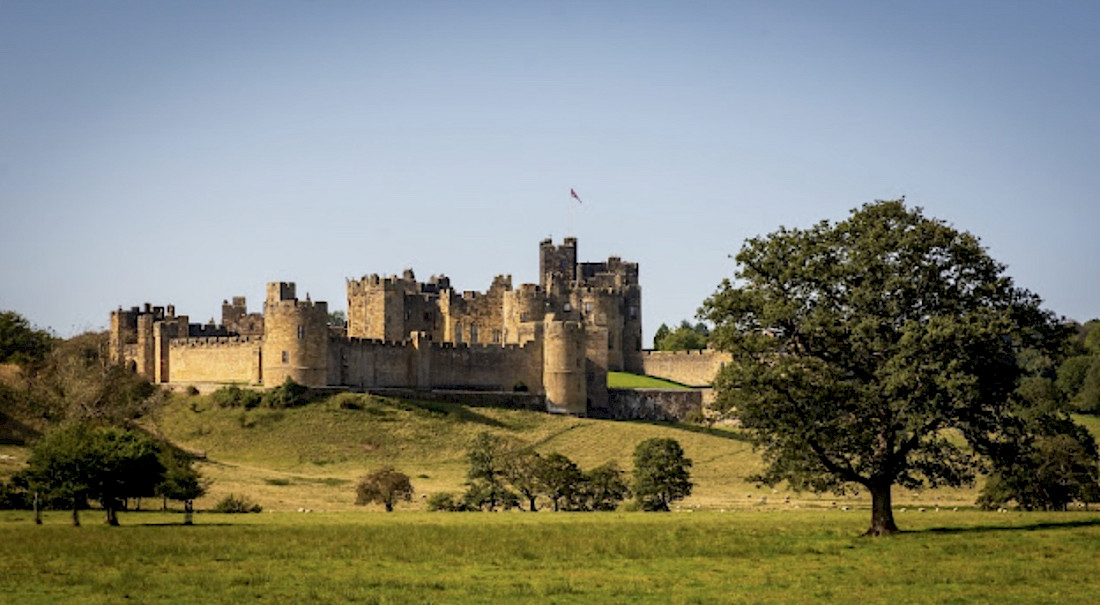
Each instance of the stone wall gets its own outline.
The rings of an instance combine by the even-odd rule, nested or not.
[[[175,339],[170,341],[168,356],[169,373],[167,378],[171,382],[234,382],[252,384],[260,382],[260,362],[261,338],[237,337],[210,339]]]
[[[665,379],[689,386],[699,387],[711,386],[718,372],[731,358],[729,353],[709,349],[698,351],[643,351],[641,357],[643,373],[647,375]]]
[[[589,417],[608,419],[625,420],[681,421],[695,415],[701,414],[703,394],[700,390],[688,389],[608,389],[607,405],[603,408],[589,408]]]

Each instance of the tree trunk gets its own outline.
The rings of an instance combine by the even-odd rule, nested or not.
[[[387,499],[384,503],[385,508],[386,512],[393,512],[393,502]]]
[[[536,500],[536,496],[529,496],[529,512],[537,512]]]
[[[105,507],[106,515],[106,523],[110,526],[119,526],[119,523],[117,515],[117,510],[114,504],[110,504]]]
[[[34,509],[35,525],[42,525],[41,512],[39,502],[39,492],[35,491],[34,496],[33,505]]]
[[[193,500],[186,500],[184,503],[184,513],[185,511],[184,525],[193,525]]]
[[[899,531],[894,521],[892,509],[892,483],[884,483],[870,486],[872,498],[872,520],[871,525],[864,535],[871,536],[880,536],[893,534]]]
[[[79,508],[78,504],[74,501],[72,512],[72,524],[75,528],[80,526],[79,513]]]

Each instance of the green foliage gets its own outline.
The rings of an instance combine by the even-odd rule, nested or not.
[[[536,472],[545,494],[551,500],[554,511],[567,510],[581,510],[583,506],[583,485],[585,478],[578,465],[567,457],[555,452],[541,458]]]
[[[1028,420],[1029,426],[1017,432],[1022,438],[1005,441],[1001,446],[1002,450],[996,460],[995,469],[983,488],[977,503],[985,509],[1005,507],[1011,500],[1024,510],[1065,510],[1070,503],[1076,500],[1091,502],[1100,500],[1100,471],[1096,441],[1088,431],[1068,418],[1056,414],[1042,413]]]
[[[634,453],[633,491],[636,499],[644,511],[668,511],[671,503],[690,495],[693,487],[688,469],[692,465],[692,461],[686,458],[678,441],[670,438],[652,438],[638,444]]]
[[[725,280],[701,311],[715,327],[712,337],[718,348],[732,352],[733,360],[717,377],[718,405],[734,413],[751,432],[767,466],[757,478],[768,485],[786,480],[795,489],[844,491],[858,485],[870,490],[873,500],[871,534],[896,532],[890,503],[892,486],[964,485],[973,479],[977,466],[972,454],[944,435],[945,429],[958,429],[976,453],[991,454],[1019,400],[1014,394],[1025,372],[1017,358],[1029,348],[1054,360],[1063,348],[1067,332],[1030,292],[1016,287],[974,237],[896,201],[867,204],[841,223],[822,222],[807,230],[785,229],[747,241],[738,254],[737,283]]]
[[[250,409],[257,407],[262,402],[263,396],[259,392],[234,385],[230,385],[218,389],[211,394],[212,400],[219,406],[224,408],[239,407]]]
[[[207,485],[199,471],[193,467],[193,461],[192,457],[174,448],[164,447],[161,451],[160,460],[165,469],[162,480],[155,488],[155,494],[168,499],[186,502],[199,498],[205,494]]]
[[[77,512],[88,499],[98,500],[107,514],[107,523],[117,525],[117,510],[125,499],[152,496],[156,487],[163,479],[165,468],[159,459],[159,446],[149,437],[130,431],[114,428],[95,427],[86,423],[70,423],[47,434],[32,450],[24,476],[30,489],[41,492],[50,497],[68,500],[72,503],[74,525],[79,523]]]
[[[289,377],[280,385],[264,392],[233,385],[224,386],[213,392],[211,396],[214,402],[219,406],[225,408],[242,408],[249,410],[260,406],[276,409],[282,409],[296,407],[309,403],[309,389]]]
[[[392,512],[397,500],[411,501],[413,490],[409,477],[391,467],[384,467],[368,474],[359,481],[356,490],[356,505],[363,505],[371,503],[383,504],[387,512]]]
[[[160,391],[147,380],[122,366],[110,363],[107,353],[108,339],[106,332],[94,333],[89,332],[56,343],[50,353],[30,375],[23,403],[24,413],[28,416],[52,422],[71,421],[90,421],[104,424],[125,425],[149,411],[159,400]]]
[[[213,507],[212,512],[233,514],[256,513],[262,512],[262,506],[253,502],[245,496],[240,496],[230,493],[223,498]]]
[[[263,402],[266,407],[275,408],[287,408],[300,406],[309,402],[308,392],[308,388],[295,382],[292,378],[287,377],[283,383],[277,387],[271,389],[263,394]]]
[[[0,312],[0,363],[13,363],[21,365],[33,365],[42,362],[52,349],[55,339],[49,332],[33,329],[26,318],[13,311]]]
[[[695,350],[707,348],[710,332],[709,328],[703,323],[692,324],[684,319],[679,326],[674,330],[669,329],[667,325],[661,324],[654,336],[654,348],[658,350],[672,351],[681,350]]]
[[[438,492],[430,495],[427,500],[427,510],[434,512],[438,511],[443,512],[457,512],[470,510],[466,506],[461,499],[455,497],[454,493],[446,492]]]
[[[489,432],[480,432],[470,445],[466,455],[469,466],[467,477],[468,490],[464,498],[467,503],[478,508],[484,508],[491,511],[500,506],[509,508],[518,502],[517,496],[507,488],[507,462],[515,448],[515,444]]]
[[[32,505],[33,496],[24,488],[11,481],[0,481],[0,510],[23,510],[30,509]]]
[[[610,462],[587,471],[584,475],[584,481],[582,491],[585,510],[598,511],[614,511],[623,500],[631,497],[632,493],[628,486],[623,473],[614,462]]]

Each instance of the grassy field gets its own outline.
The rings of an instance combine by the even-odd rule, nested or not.
[[[464,456],[469,442],[481,431],[489,431],[530,445],[542,453],[561,452],[586,469],[611,461],[629,471],[633,449],[640,441],[654,437],[676,438],[694,462],[691,472],[697,488],[681,505],[686,508],[715,509],[787,509],[867,504],[864,496],[840,499],[830,495],[797,494],[758,487],[745,478],[759,469],[760,461],[743,435],[733,429],[706,429],[698,426],[606,421],[484,407],[472,407],[440,403],[420,403],[344,393],[322,402],[286,410],[220,408],[207,397],[176,396],[150,420],[150,427],[185,448],[207,456],[200,468],[213,482],[208,496],[196,504],[205,509],[229,492],[246,495],[269,510],[292,511],[302,508],[330,511],[353,510],[354,482],[369,470],[390,464],[409,475],[418,497],[404,508],[423,509],[425,498],[436,491],[462,492],[467,465]],[[894,500],[901,505],[971,506],[977,494],[974,489],[898,492]]]
[[[491,603],[782,603],[820,601],[847,603],[1077,603],[1100,593],[1100,512],[994,514],[972,510],[976,489],[895,492],[895,513],[904,534],[887,539],[858,538],[870,520],[867,496],[845,498],[788,493],[755,486],[744,478],[759,468],[759,459],[738,430],[636,422],[611,422],[491,408],[412,402],[348,394],[287,410],[220,408],[209,397],[177,395],[146,421],[150,429],[206,457],[200,468],[213,482],[197,508],[207,508],[227,493],[242,494],[264,506],[265,513],[246,515],[197,514],[195,527],[180,526],[181,513],[123,512],[121,528],[104,527],[99,510],[84,513],[82,528],[71,528],[67,512],[47,512],[44,526],[34,526],[29,512],[0,511],[0,603],[234,602]],[[544,453],[559,451],[588,468],[613,460],[628,471],[634,445],[649,437],[675,437],[694,461],[695,493],[674,513],[427,513],[423,499],[433,491],[462,491],[467,443],[483,430],[524,442]],[[411,476],[418,497],[392,514],[353,506],[355,480],[368,470],[392,464]],[[26,448],[0,444],[0,476],[19,470],[26,456]],[[1096,433],[1100,422],[1088,417],[1085,424]]]
[[[123,528],[109,528],[88,516],[85,527],[71,528],[65,513],[50,513],[41,528],[30,523],[30,513],[0,513],[0,601],[15,603],[202,603],[206,602],[521,603],[1089,603],[1100,591],[1096,562],[1100,556],[1100,513],[899,512],[899,524],[912,531],[887,539],[858,538],[867,521],[866,514],[830,509],[781,512],[611,513],[583,514],[372,512],[308,514],[198,515],[195,527],[178,526],[179,514],[123,513]]]
[[[629,373],[612,371],[608,373],[607,381],[609,388],[632,388],[643,389],[647,388],[666,389],[687,389],[688,387],[678,383],[654,377]]]

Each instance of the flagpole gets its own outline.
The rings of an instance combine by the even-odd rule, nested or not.
[[[567,233],[569,237],[574,237],[573,228],[573,209],[572,198],[567,201],[568,213]]]

